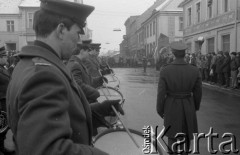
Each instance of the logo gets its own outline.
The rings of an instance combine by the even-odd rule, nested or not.
[[[193,133],[193,140],[192,147],[188,148],[188,136],[184,133],[176,133],[175,137],[176,141],[172,143],[170,147],[167,143],[164,138],[167,133],[170,129],[171,128],[170,126],[166,128],[164,126],[163,128],[157,136],[158,131],[158,127],[157,125],[154,129],[152,126],[144,126],[143,130],[143,134],[144,140],[143,150],[142,150],[144,154],[158,154],[159,150],[157,149],[159,148],[165,152],[172,154],[172,153],[179,154],[183,153],[183,152],[195,154],[200,154],[199,147],[199,143],[201,139],[207,139],[207,149],[210,154],[216,154],[220,152],[224,154],[228,154],[232,153],[237,154],[239,153],[239,149],[236,148],[237,142],[236,136],[233,134],[228,132],[224,133],[221,137],[218,133],[214,133],[212,127],[210,127],[209,131],[207,134],[203,133]],[[220,144],[219,142],[218,148],[214,148],[212,144],[217,143],[213,140],[217,138],[222,140]]]

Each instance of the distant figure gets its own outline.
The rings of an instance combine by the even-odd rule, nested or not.
[[[146,73],[147,64],[147,60],[146,56],[143,56],[142,62],[144,73]]]
[[[188,64],[184,59],[185,55],[186,45],[180,42],[173,42],[170,46],[174,55],[176,59],[170,64],[167,64],[161,68],[159,81],[158,85],[157,106],[157,111],[160,117],[164,119],[164,125],[166,129],[170,128],[166,134],[165,134],[168,138],[168,145],[171,150],[168,150],[174,154],[174,155],[179,153],[185,155],[187,155],[190,147],[190,142],[193,138],[193,133],[198,133],[198,130],[196,113],[199,109],[202,95],[202,85],[201,76],[197,67],[193,65]],[[185,139],[184,143],[186,147],[185,149],[182,142],[181,145],[174,145],[179,140],[183,141],[183,137]],[[181,137],[177,136],[177,133],[182,133],[186,135],[182,136]],[[180,149],[184,151],[178,152],[177,146],[180,146]]]

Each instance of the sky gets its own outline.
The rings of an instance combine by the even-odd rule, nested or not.
[[[129,18],[128,17],[136,15],[140,15],[150,7],[156,0],[83,0],[83,4],[91,5],[95,7],[95,10],[90,15],[87,20],[88,26],[89,29],[93,30],[93,34],[92,39],[94,43],[101,43],[101,53],[105,53],[109,50],[119,50],[119,44],[123,41],[123,35],[127,34],[126,33],[124,22]],[[117,29],[121,29],[121,31],[112,31],[117,28]]]

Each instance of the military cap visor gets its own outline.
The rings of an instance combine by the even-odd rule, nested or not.
[[[91,46],[92,49],[98,50],[102,47],[99,46],[102,44],[98,43],[92,43]]]
[[[70,18],[74,22],[81,28],[81,34],[84,34],[84,32],[83,28],[85,27],[87,18],[91,13],[94,9],[94,7],[92,6],[76,3],[62,0],[40,0],[41,2],[41,6],[39,7],[43,10],[44,10],[57,14],[61,15],[64,17]]]

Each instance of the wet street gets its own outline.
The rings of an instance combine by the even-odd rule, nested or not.
[[[126,101],[124,105],[125,114],[124,118],[126,123],[128,127],[137,130],[142,131],[142,128],[147,125],[155,126],[159,126],[159,131],[163,126],[163,121],[158,115],[156,111],[157,87],[158,80],[158,76],[159,72],[157,72],[153,69],[148,69],[147,73],[143,73],[142,68],[132,69],[122,69],[124,68],[118,69],[114,69],[117,76],[121,81],[120,86],[120,90],[123,94]],[[203,96],[200,109],[197,113],[199,129],[199,133],[204,133],[207,135],[212,127],[214,133],[218,133],[218,138],[213,138],[213,149],[219,151],[219,146],[222,142],[226,142],[231,138],[227,137],[223,138],[222,137],[224,133],[232,133],[236,138],[236,147],[240,149],[240,97],[235,95],[231,95],[223,92],[220,92],[216,90],[203,87]],[[205,155],[210,154],[208,151],[208,138],[201,138],[199,144],[200,142],[200,154]],[[226,145],[226,149],[228,149],[230,145]],[[223,154],[218,152],[217,154]]]

